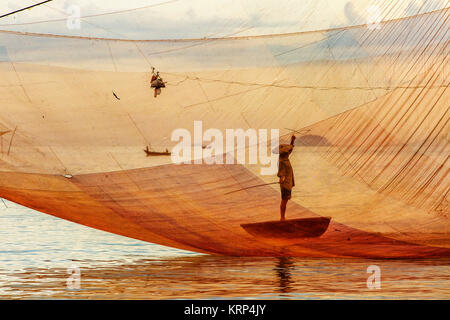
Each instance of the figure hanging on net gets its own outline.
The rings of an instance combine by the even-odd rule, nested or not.
[[[151,87],[154,88],[154,97],[156,98],[161,92],[161,88],[165,88],[165,84],[159,74],[159,70],[155,75],[155,70],[153,66],[152,69],[152,75],[150,83],[151,83]]]

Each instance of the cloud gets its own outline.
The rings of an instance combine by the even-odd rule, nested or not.
[[[45,20],[64,19],[67,15],[66,11],[69,6],[74,5],[80,6],[82,16],[101,14],[121,10],[127,10],[165,2],[165,0],[153,0],[152,2],[140,0],[114,1],[99,0],[95,1],[83,0],[66,0],[35,8],[24,14],[0,21],[1,28],[11,30],[42,33],[51,33],[99,37],[116,37],[123,33],[127,38],[148,39],[175,38],[183,37],[196,38],[215,36],[225,36],[247,28],[245,35],[250,35],[291,32],[319,28],[327,28],[330,22],[337,11],[332,11],[328,8],[317,8],[317,1],[313,0],[284,0],[282,7],[277,0],[217,0],[213,1],[201,0],[179,1],[156,7],[137,10],[124,13],[112,14],[82,19],[82,28],[77,32],[65,29],[65,21],[56,21],[36,24],[16,25],[22,23],[27,23]],[[23,1],[16,4],[17,8],[27,4]],[[8,23],[15,25],[8,27],[4,25]],[[343,0],[335,0],[336,4]]]
[[[186,38],[219,37],[232,35],[255,35],[275,33],[284,33],[322,29],[367,23],[367,7],[374,3],[374,0],[329,0],[325,1],[315,0],[284,0],[281,6],[279,0],[197,0],[169,2],[165,0],[129,0],[125,1],[89,0],[64,0],[50,3],[4,19],[0,20],[1,29],[41,33],[49,33],[95,37],[135,39],[163,39]],[[80,30],[71,30],[66,27],[67,7],[77,5],[81,10],[81,16],[100,15],[92,18],[82,18]],[[9,11],[38,2],[38,0],[30,1],[19,0],[0,3],[0,12]],[[411,0],[404,11],[410,13],[418,10],[423,0]],[[427,0],[423,10],[442,6],[443,0]],[[59,21],[20,25],[16,24],[58,19]],[[124,13],[106,14],[121,10],[132,10]],[[155,7],[147,7],[155,4],[162,4]],[[4,26],[9,23],[15,25]]]
[[[344,8],[345,17],[346,16],[347,18],[349,23],[351,24],[355,24],[359,23],[362,19],[360,14],[356,11],[354,4],[351,2],[347,2]]]
[[[382,6],[378,6],[376,1],[368,2],[360,2],[348,1],[344,7],[344,13],[348,24],[365,24],[373,22],[373,18],[374,10],[378,12],[384,20],[386,20],[416,15],[419,14],[444,8],[448,6],[447,0],[409,0],[411,1],[394,5],[396,10],[389,10],[386,8],[393,7],[391,2],[388,7],[386,5]]]

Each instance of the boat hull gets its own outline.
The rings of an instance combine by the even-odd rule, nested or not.
[[[313,218],[292,219],[280,221],[270,221],[246,224],[240,226],[250,234],[257,238],[280,239],[285,239],[297,241],[301,241],[302,238],[309,238],[320,237],[327,229],[331,219],[328,217],[319,217]]]

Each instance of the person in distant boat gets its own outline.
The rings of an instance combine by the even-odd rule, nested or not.
[[[161,92],[161,88],[164,88],[165,86],[165,85],[162,79],[159,74],[159,70],[155,75],[155,70],[153,66],[152,69],[152,75],[150,83],[151,83],[151,87],[154,88],[154,97],[156,98]]]
[[[292,189],[295,185],[293,171],[289,158],[294,146],[294,142],[296,138],[295,135],[292,135],[290,145],[280,144],[279,149],[279,153],[278,174],[281,193],[281,197],[280,212],[281,217],[280,220],[283,221],[285,220],[285,214],[287,203],[291,198],[291,193]]]

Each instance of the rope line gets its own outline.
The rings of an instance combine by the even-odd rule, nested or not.
[[[42,5],[51,1],[54,1],[52,0],[48,0],[28,6],[24,8],[19,9],[9,13],[1,15],[0,18],[0,19],[6,17],[23,11],[29,9]]]
[[[102,13],[83,16],[80,17],[80,19],[84,19],[89,18],[102,16],[118,14],[141,10],[160,6],[180,1],[178,0],[171,0],[169,1],[163,2],[136,8],[122,10]],[[0,24],[0,26],[8,26],[6,27],[15,26],[31,25],[38,24],[56,22],[66,21],[66,18],[59,18],[61,19],[56,19],[42,20],[30,22],[21,23],[5,24]],[[53,1],[54,0],[49,0],[45,2]],[[21,9],[23,10],[27,9],[26,7],[25,9]],[[1,15],[0,18],[2,17]]]

